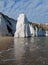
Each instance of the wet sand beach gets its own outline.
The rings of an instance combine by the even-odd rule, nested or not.
[[[21,38],[7,37],[0,37],[0,65],[48,65],[48,37],[42,37],[28,38]]]

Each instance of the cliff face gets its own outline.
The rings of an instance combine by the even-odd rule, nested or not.
[[[15,20],[14,20],[10,18],[5,15],[4,16],[1,12],[0,15],[0,36],[10,36],[14,35],[15,29],[16,24],[15,26],[16,23]]]
[[[26,17],[23,13],[21,13],[18,18],[17,21],[16,29],[15,36],[16,37],[28,37],[33,35],[34,37],[34,30],[32,26],[30,26]],[[31,29],[32,29],[32,30],[31,31]]]
[[[43,24],[37,23],[29,22],[24,14],[25,13],[21,13],[18,18],[17,21],[17,23],[14,19],[7,17],[9,16],[3,15],[5,14],[0,13],[0,36],[9,36],[22,37],[35,36],[35,35],[38,36],[40,35],[41,37],[43,35],[48,36],[48,24]]]

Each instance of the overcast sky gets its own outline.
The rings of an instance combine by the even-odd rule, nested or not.
[[[29,21],[37,22],[44,23],[48,23],[48,0],[0,0],[0,12],[2,12],[12,18],[17,19],[17,18],[19,15],[19,14],[23,12],[27,17]]]

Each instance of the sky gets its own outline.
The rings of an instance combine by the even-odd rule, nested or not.
[[[17,20],[17,19],[19,15],[19,14],[24,13],[30,22],[35,22],[44,23],[48,23],[48,0],[0,0],[0,12],[1,12],[10,17],[16,20]]]

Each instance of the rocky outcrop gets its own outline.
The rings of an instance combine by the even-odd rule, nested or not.
[[[16,22],[16,21],[10,18],[5,15],[4,16],[1,12],[0,14],[0,36],[10,36],[14,35],[15,31],[15,30],[16,24],[15,26]]]
[[[7,16],[1,13],[0,14],[0,36],[8,36],[21,37],[27,37],[31,36],[29,37],[40,36],[48,36],[48,24],[43,24],[30,22],[28,21],[26,15],[25,17],[24,13],[21,13],[18,18],[17,21],[11,18],[10,18]]]
[[[28,37],[33,35],[34,34],[34,30],[33,30],[32,26],[30,26],[26,17],[23,13],[21,14],[20,14],[17,20],[16,31],[14,36],[17,37]],[[31,31],[31,29],[32,29],[32,30]]]
[[[48,30],[45,31],[45,36],[48,36]]]

